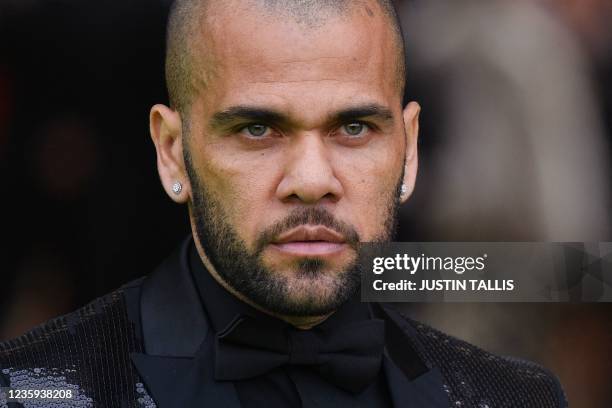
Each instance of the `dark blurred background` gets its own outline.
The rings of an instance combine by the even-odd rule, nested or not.
[[[171,203],[161,188],[156,171],[154,149],[148,134],[148,111],[153,104],[166,101],[163,74],[164,31],[168,0],[127,0],[112,2],[76,0],[0,0],[0,230],[0,340],[12,337],[49,318],[70,311],[132,279],[150,272],[189,230],[186,210]],[[610,202],[612,164],[612,1],[604,0],[416,0],[398,2],[407,41],[408,68],[407,98],[421,102],[420,170],[415,194],[403,210],[398,241],[611,241]],[[399,306],[413,316],[494,352],[528,358],[544,364],[561,378],[573,408],[612,407],[612,306],[605,304],[415,304]]]

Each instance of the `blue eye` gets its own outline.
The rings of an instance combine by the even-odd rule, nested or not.
[[[248,133],[249,136],[254,137],[261,137],[265,135],[268,131],[269,127],[264,125],[258,124],[255,124],[247,126],[243,129]]]
[[[343,129],[346,134],[350,136],[358,136],[365,132],[367,129],[367,125],[364,124],[359,122],[355,122],[347,124],[346,124],[342,126]]]

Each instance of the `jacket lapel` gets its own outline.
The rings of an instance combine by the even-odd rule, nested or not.
[[[414,344],[417,342],[415,329],[393,309],[376,303],[370,303],[371,310],[374,315],[385,320],[385,353],[383,359],[383,370],[386,376],[389,392],[395,408],[448,408],[450,404],[444,385],[443,378],[438,368],[431,368],[426,365],[414,348]]]
[[[389,357],[385,356],[383,359],[383,370],[386,376],[391,398],[394,408],[447,408],[450,406],[448,395],[444,391],[441,373],[436,369],[432,369],[418,377],[412,380],[408,379]]]
[[[157,406],[161,408],[184,407],[222,407],[239,408],[240,404],[233,383],[215,381],[213,373],[214,345],[214,336],[210,328],[189,269],[187,252],[191,243],[191,237],[186,240],[178,251],[169,258],[152,274],[144,280],[140,292],[140,321],[143,337],[144,353],[131,353],[131,359]]]
[[[210,339],[203,343],[203,352],[194,357],[153,356],[142,353],[135,353],[131,355],[132,360],[158,407],[162,408],[183,407],[216,407],[220,406],[234,408],[240,408],[240,403],[233,382],[214,381],[213,365],[211,362],[214,342]]]

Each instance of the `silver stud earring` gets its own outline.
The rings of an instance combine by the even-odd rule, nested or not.
[[[404,196],[406,195],[408,190],[407,191],[407,186],[404,184],[402,184],[401,187],[401,195]]]
[[[178,181],[177,181],[172,185],[172,189],[173,193],[177,195],[181,193],[182,189],[182,184]]]

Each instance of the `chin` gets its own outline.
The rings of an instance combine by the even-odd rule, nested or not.
[[[354,250],[347,250],[332,256],[296,256],[288,257],[274,252],[267,254],[263,259],[263,263],[268,270],[273,272],[275,275],[290,278],[316,279],[320,277],[337,277],[345,273],[353,267],[357,257]]]
[[[305,269],[294,270],[284,274],[284,282],[286,296],[288,301],[296,304],[301,303],[322,305],[330,303],[337,297],[339,293],[346,291],[348,283],[346,279],[351,272],[346,270],[340,272],[336,269],[332,270],[325,268],[317,270],[312,270],[310,266]]]

